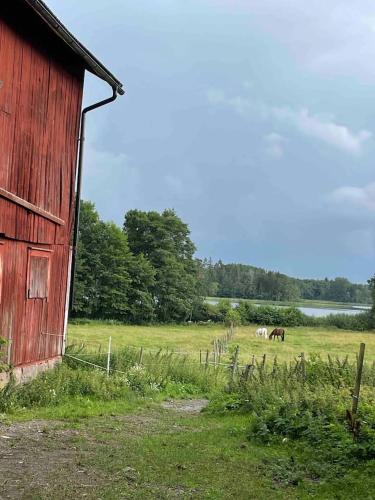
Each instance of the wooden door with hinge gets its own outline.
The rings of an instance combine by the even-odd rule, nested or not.
[[[47,313],[50,291],[51,269],[53,252],[47,248],[27,247],[27,254],[26,300],[23,329],[23,334],[21,340],[21,348],[18,354],[21,359],[17,360],[23,364],[30,363],[41,359],[41,354],[45,348],[44,344],[46,341],[44,334],[47,329]]]

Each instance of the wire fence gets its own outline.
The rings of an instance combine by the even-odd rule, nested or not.
[[[213,339],[209,349],[192,350],[187,351],[168,346],[159,348],[131,345],[127,345],[116,351],[112,352],[112,336],[108,340],[108,347],[104,349],[103,344],[98,341],[79,342],[68,347],[81,349],[73,353],[66,352],[64,356],[78,362],[107,372],[107,374],[113,373],[128,374],[126,372],[115,368],[115,358],[120,352],[128,350],[133,351],[133,363],[146,368],[169,365],[173,357],[180,358],[185,365],[200,366],[207,369],[209,367],[220,368],[230,372],[232,381],[237,374],[246,379],[256,370],[261,370],[265,368],[267,357],[266,353],[260,355],[246,353],[248,364],[239,364],[240,346],[233,346],[230,350],[230,343],[235,339],[236,329],[232,323],[227,331],[220,337]],[[306,362],[305,353],[301,352],[294,360],[294,368],[304,374]],[[83,351],[90,344],[96,346],[96,351],[90,352]],[[277,355],[270,359],[275,368],[278,362]],[[100,361],[93,363],[93,358],[99,357]],[[333,363],[329,355],[328,355],[329,362]],[[373,362],[373,370],[375,370],[375,362]],[[289,362],[292,369],[293,362]],[[347,357],[343,366],[347,363]],[[97,364],[103,362],[103,365]]]

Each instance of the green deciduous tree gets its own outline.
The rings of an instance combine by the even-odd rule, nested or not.
[[[195,247],[190,238],[190,232],[188,226],[177,216],[173,210],[166,210],[160,214],[154,211],[148,212],[132,210],[126,214],[123,229],[128,238],[129,246],[135,256],[141,256],[148,261],[154,270],[155,274],[154,284],[151,288],[155,304],[156,317],[158,321],[185,321],[191,317],[198,294],[197,265],[193,258]]]
[[[132,259],[126,237],[121,230],[115,224],[102,222],[93,204],[89,202],[83,202],[81,206],[80,232],[77,262],[76,290],[74,308],[76,314],[91,317],[126,320],[129,314],[129,299],[132,281],[129,270]]]
[[[142,255],[136,256],[131,253],[128,243],[127,237],[119,227],[114,224],[101,221],[94,205],[89,202],[81,202],[80,233],[77,261],[76,289],[74,307],[74,315],[94,318],[113,319],[137,323],[153,321],[155,306],[151,289],[154,285],[155,272],[151,265]]]

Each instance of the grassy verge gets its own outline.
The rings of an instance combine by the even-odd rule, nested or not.
[[[124,348],[113,353],[111,357],[111,372],[108,377],[105,369],[107,360],[101,354],[74,348],[68,350],[63,364],[54,370],[43,373],[33,380],[21,386],[15,386],[12,380],[0,393],[0,415],[9,419],[42,418],[77,418],[123,412],[151,402],[169,398],[208,397],[224,389],[227,375],[225,371],[211,366],[205,367],[185,355],[174,355],[167,351],[159,351],[155,353],[145,353],[140,365],[139,360],[139,351],[131,348]],[[77,359],[83,359],[84,363]]]

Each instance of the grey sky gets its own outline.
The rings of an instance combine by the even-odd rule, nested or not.
[[[88,142],[84,182],[84,197],[95,202],[101,215],[120,224],[126,211],[131,208],[160,210],[171,206],[190,225],[199,256],[257,265],[298,276],[317,277],[344,275],[355,281],[364,281],[374,272],[375,240],[375,174],[374,169],[375,129],[375,5],[373,1],[356,2],[341,0],[307,2],[300,0],[121,0],[48,0],[48,4],[76,35],[124,82],[127,93],[114,104],[92,114],[89,119]],[[109,93],[104,83],[88,78],[85,97],[88,102]]]

